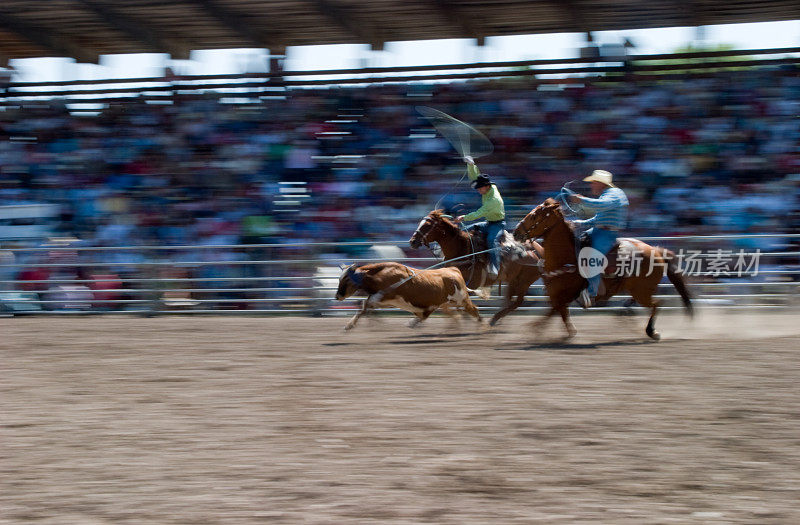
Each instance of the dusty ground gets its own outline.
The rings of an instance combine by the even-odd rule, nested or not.
[[[544,339],[532,340],[527,316],[510,317],[497,331],[475,334],[466,319],[458,329],[438,317],[414,332],[405,327],[407,316],[362,321],[353,333],[340,332],[345,319],[202,317],[142,319],[133,317],[0,319],[0,523],[96,524],[197,523],[547,523],[800,523],[800,367],[797,362],[800,315],[773,313],[750,315],[710,313],[688,326],[680,315],[660,320],[665,340],[653,344],[642,338],[644,320],[586,315],[575,319],[580,336],[568,346],[547,342],[562,332],[554,321]]]

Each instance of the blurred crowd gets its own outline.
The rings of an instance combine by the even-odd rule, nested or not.
[[[39,106],[0,112],[0,205],[49,202],[61,205],[60,231],[99,245],[238,243],[284,240],[334,241],[407,238],[411,225],[445,196],[444,205],[474,207],[479,200],[466,184],[455,185],[465,171],[453,148],[415,112],[416,105],[431,105],[479,128],[496,144],[494,153],[478,162],[498,183],[509,207],[521,214],[569,181],[601,168],[612,172],[632,199],[631,234],[670,234],[780,230],[797,225],[786,223],[787,214],[795,209],[800,168],[800,80],[797,76],[741,72],[734,75],[652,84],[600,84],[560,89],[536,89],[520,81],[292,91],[288,97],[252,105],[225,104],[215,98],[179,100],[169,105],[131,102],[110,107],[94,117],[73,116],[62,106]]]
[[[799,231],[800,190],[800,78],[790,72],[752,70],[676,81],[538,87],[522,80],[299,90],[259,102],[239,104],[218,97],[175,99],[170,105],[132,101],[113,105],[92,116],[78,116],[54,103],[0,111],[0,204],[56,203],[60,211],[52,228],[56,236],[77,238],[87,246],[233,245],[247,243],[382,241],[408,239],[420,219],[437,204],[453,212],[478,208],[480,199],[463,181],[464,165],[453,149],[414,109],[421,104],[439,109],[475,126],[489,137],[496,147],[491,155],[477,159],[479,167],[497,182],[506,202],[510,225],[568,181],[580,180],[593,169],[609,169],[631,200],[629,236]],[[238,259],[236,249],[221,257]],[[143,255],[126,252],[131,261]]]

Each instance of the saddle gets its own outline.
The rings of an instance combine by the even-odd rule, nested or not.
[[[470,226],[467,229],[473,240],[474,244],[473,248],[475,252],[481,252],[488,249],[487,242],[487,228],[485,224],[478,223]],[[484,264],[488,264],[488,253],[482,253],[476,258]]]
[[[482,252],[490,248],[487,241],[488,228],[486,224],[478,223],[472,225],[467,228],[467,231],[471,234],[474,241],[474,252]],[[482,253],[476,257],[484,264],[489,264],[489,254],[488,253]]]

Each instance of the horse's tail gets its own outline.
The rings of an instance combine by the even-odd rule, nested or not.
[[[669,280],[675,287],[681,297],[684,306],[688,315],[693,318],[694,312],[691,297],[685,282],[682,271],[678,266],[674,252],[664,249],[661,255],[666,259],[667,263],[666,273]]]

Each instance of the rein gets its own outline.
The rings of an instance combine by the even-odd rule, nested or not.
[[[476,264],[477,265],[475,257],[479,254],[492,251],[495,249],[490,249],[480,252],[476,252],[473,237],[466,228],[462,228],[459,224],[458,230],[465,233],[470,242],[470,254],[469,254],[448,260],[441,261],[445,262],[453,261],[469,257],[473,257],[470,263],[470,273],[469,277],[466,281],[467,286],[469,286],[474,277]],[[421,237],[420,242],[426,246],[432,254],[438,258],[431,247],[427,237],[437,229],[441,229],[444,234],[444,230],[438,222],[434,222],[433,226]],[[428,222],[432,221],[431,217],[427,216],[424,220],[424,222]]]
[[[470,269],[470,275],[467,281],[468,285],[472,281],[475,271],[475,267],[477,266],[475,248],[473,236],[468,232],[465,227],[462,231],[466,232],[470,241],[470,250],[473,257],[472,258]]]
[[[524,238],[527,239],[529,232],[535,228],[541,221],[536,220],[538,221],[534,221],[532,225],[526,229],[523,233]],[[554,224],[542,232],[539,236],[540,237],[544,237],[551,229],[555,227],[555,224]],[[545,217],[549,217],[549,213],[545,216]],[[523,221],[524,223],[524,219],[523,217]]]
[[[569,273],[574,273],[577,269],[576,265],[568,263],[561,267],[555,270],[548,272],[542,272],[541,275],[542,277],[547,278],[555,277]]]
[[[567,263],[557,269],[547,272],[543,271],[543,266],[544,260],[540,259],[538,262],[542,278],[550,278],[576,272],[577,270],[577,264]],[[527,228],[524,232],[524,236],[526,239],[530,231],[540,224],[541,220],[535,220],[532,225]],[[557,224],[557,222],[543,231],[540,236],[544,238]],[[549,217],[549,214],[554,212],[550,212],[545,215],[545,218]],[[562,218],[562,220],[567,221]]]

